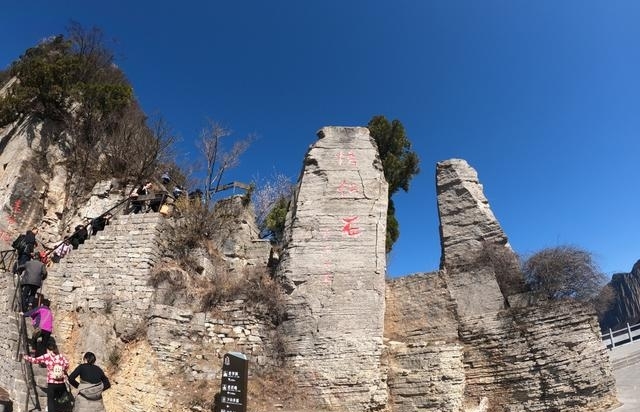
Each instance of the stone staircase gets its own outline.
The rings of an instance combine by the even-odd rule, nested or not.
[[[43,287],[43,293],[51,298],[53,312],[96,312],[111,313],[119,320],[118,333],[130,333],[137,327],[150,305],[155,289],[149,285],[149,278],[153,268],[162,256],[166,237],[167,219],[158,213],[143,214],[116,215],[104,229],[91,237],[82,245],[49,269],[49,275]],[[58,334],[65,335],[65,325],[57,324]]]
[[[85,311],[111,311],[119,315],[122,320],[120,330],[125,331],[128,326],[135,325],[135,317],[145,313],[150,304],[154,289],[148,285],[149,276],[155,264],[160,260],[166,233],[166,218],[156,213],[131,215],[116,215],[105,229],[90,238],[58,263],[49,268],[49,274],[41,290],[51,300],[54,313]],[[10,308],[13,294],[13,279],[5,275],[0,283],[4,291],[0,300],[0,309],[7,314],[0,321],[6,341],[13,343],[0,347],[0,355],[11,362],[3,362],[0,366],[0,385],[8,390],[7,394],[12,400],[12,411],[23,411],[27,402],[26,395],[27,386],[24,375],[24,364],[15,361],[18,332],[16,325],[17,314]],[[33,368],[41,410],[46,409],[46,369],[34,363]],[[68,335],[68,325],[59,321],[55,324],[53,337],[61,341]],[[34,408],[32,393],[28,405],[28,411]],[[74,369],[76,360],[67,356]],[[27,334],[31,337],[32,330],[30,324],[27,328]],[[106,308],[104,302],[110,302],[114,307]],[[0,411],[7,405],[0,403]]]
[[[166,219],[158,213],[150,213],[146,214],[116,215],[105,228],[89,238],[81,245],[58,263],[50,268],[50,273],[60,273],[74,269],[80,269],[85,274],[98,268],[105,269],[104,263],[111,269],[119,268],[122,263],[136,266],[143,265],[149,262],[149,258],[155,258],[151,245],[161,230],[160,226]],[[141,256],[140,253],[146,251],[152,256]],[[138,254],[130,254],[131,250]]]

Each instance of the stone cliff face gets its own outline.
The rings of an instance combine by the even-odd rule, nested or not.
[[[464,352],[458,338],[458,323],[455,303],[446,285],[444,274],[440,272],[416,275],[389,280],[387,284],[387,310],[385,314],[385,334],[389,364],[388,381],[390,397],[390,410],[395,411],[463,411],[465,380],[465,373],[463,360]]]
[[[490,209],[475,171],[466,162],[454,159],[438,163],[436,173],[442,252],[440,271],[386,280],[385,246],[387,187],[375,144],[365,128],[324,127],[317,141],[308,151],[287,222],[286,239],[276,276],[287,288],[285,321],[276,329],[264,310],[243,298],[220,302],[212,309],[198,305],[209,284],[222,286],[225,281],[203,251],[194,253],[202,270],[196,278],[186,278],[164,253],[171,222],[156,214],[116,216],[110,225],[53,268],[42,290],[52,299],[56,319],[54,335],[74,364],[85,350],[94,351],[115,385],[104,396],[109,411],[206,410],[220,382],[221,357],[228,351],[241,351],[250,357],[250,410],[257,412],[280,410],[389,411],[476,411],[479,403],[496,412],[535,411],[603,411],[615,404],[615,384],[593,312],[579,304],[565,302],[506,309],[492,266],[478,264],[474,257],[486,242],[512,253],[507,238]],[[8,161],[0,181],[0,199],[4,206],[2,218],[19,217],[33,223],[57,221],[64,195],[54,195],[61,180],[53,175],[28,175],[28,133],[15,128],[0,137],[0,162]],[[240,196],[221,203],[217,212],[221,220],[232,215],[231,226],[217,228],[210,244],[232,274],[240,274],[243,267],[266,267],[269,244],[259,241],[251,213],[245,213]],[[0,276],[0,385],[21,405],[26,395],[19,362],[14,362],[17,346],[16,317],[12,310],[13,278]],[[103,181],[77,217],[99,213],[122,198],[122,194]],[[287,406],[275,395],[268,404],[256,402],[268,389],[291,395]],[[277,380],[284,370],[294,373],[293,381]],[[30,205],[17,208],[11,202],[28,197]],[[265,370],[273,372],[274,380],[264,383]],[[276,354],[284,356],[283,366]],[[636,289],[629,285],[627,295]]]
[[[604,330],[610,329],[617,330],[625,327],[628,322],[631,326],[640,322],[640,260],[634,264],[630,273],[621,273],[613,275],[609,285],[613,290],[615,298],[613,305],[607,312],[601,321],[601,325]]]
[[[287,234],[278,273],[291,287],[287,307],[288,318],[283,325],[288,361],[302,386],[320,403],[339,410],[360,410],[379,409],[386,404],[386,384],[381,366],[385,286],[385,249],[387,186],[375,143],[366,128],[324,127],[318,134],[319,138],[306,155],[293,207],[286,225]]]

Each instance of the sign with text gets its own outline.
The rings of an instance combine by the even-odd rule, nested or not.
[[[245,354],[235,352],[230,352],[224,355],[223,362],[220,395],[220,412],[247,412],[247,407],[248,366],[248,360]]]

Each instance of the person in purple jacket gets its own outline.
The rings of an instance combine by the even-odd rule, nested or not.
[[[47,345],[53,329],[53,315],[50,309],[50,300],[41,298],[41,302],[39,306],[27,312],[21,312],[21,315],[25,317],[31,317],[34,330],[31,341],[32,346],[35,350],[35,357],[43,355],[46,351]]]

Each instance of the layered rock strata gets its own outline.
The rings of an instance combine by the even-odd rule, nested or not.
[[[388,189],[375,143],[366,128],[326,127],[319,131],[318,140],[307,153],[292,210],[286,225],[286,240],[278,272],[291,287],[287,307],[288,318],[283,325],[288,363],[295,374],[301,387],[327,407],[352,411],[382,408],[386,403],[387,390],[381,364],[385,302],[385,242]]]
[[[465,375],[463,360],[463,347],[458,342],[458,324],[455,310],[456,306],[450,295],[442,272],[427,274],[419,274],[389,280],[387,284],[385,326],[385,337],[387,341],[389,402],[391,410],[395,412],[423,411],[461,411],[464,399]]]
[[[512,253],[506,237],[490,208],[474,170],[463,160],[453,159],[437,164],[437,186],[441,236],[443,280],[455,303],[459,339],[464,348],[465,390],[465,403],[477,405],[480,400],[488,399],[492,411],[601,411],[615,404],[615,384],[607,354],[601,341],[594,312],[581,304],[568,301],[502,310],[504,300],[497,283],[492,265],[475,258],[486,244],[504,247],[507,254]]]
[[[617,405],[615,383],[607,352],[600,339],[598,324],[593,310],[578,302],[559,302],[520,309],[509,309],[495,314],[465,317],[460,322],[460,337],[465,349],[464,360],[466,384],[465,397],[471,399],[489,398],[493,411],[603,411]]]
[[[475,170],[466,161],[459,159],[453,159],[437,163],[436,170],[436,183],[442,253],[441,258],[441,269],[445,270],[449,290],[457,305],[458,311],[461,315],[494,312],[504,308],[504,300],[492,267],[478,264],[473,260],[482,250],[484,243],[503,246],[510,249],[507,238],[490,208]]]

